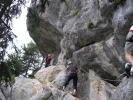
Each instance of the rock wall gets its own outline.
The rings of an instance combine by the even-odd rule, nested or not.
[[[31,6],[28,13],[27,18],[27,25],[30,35],[34,40],[38,46],[41,52],[44,56],[48,53],[55,53],[58,57],[58,64],[65,64],[68,59],[72,59],[73,62],[80,68],[81,72],[79,76],[78,95],[80,99],[85,100],[109,100],[110,96],[114,96],[113,100],[117,100],[114,95],[114,90],[119,85],[120,81],[111,81],[117,79],[123,73],[125,61],[124,56],[124,50],[125,38],[127,34],[129,28],[133,23],[133,0],[74,0],[65,0],[65,2],[61,2],[61,0],[49,0],[49,6],[46,5],[46,10],[45,8],[43,13],[40,9],[41,2],[34,0],[32,0]],[[56,89],[60,88],[61,84],[61,76],[56,76],[59,78],[51,81],[51,84],[55,84]],[[61,100],[55,96],[50,97],[50,100]],[[118,100],[126,100],[121,98]],[[95,78],[92,81],[91,78]],[[126,92],[126,90],[122,89]],[[69,87],[68,90],[69,92]],[[117,93],[116,96],[117,98]]]
[[[124,51],[125,37],[127,33],[129,28],[133,23],[132,17],[133,17],[133,0],[120,0],[119,2],[116,0],[65,0],[65,2],[61,2],[61,0],[49,0],[49,6],[46,5],[46,8],[44,12],[41,12],[39,9],[40,2],[35,1],[37,0],[32,0],[31,6],[29,9],[27,23],[30,36],[34,39],[43,55],[45,56],[45,53],[52,53],[59,54],[58,59],[58,63],[65,63],[67,59],[72,59],[74,63],[78,65],[82,69],[89,71],[89,69],[92,69],[103,78],[107,78],[114,79],[118,77],[123,71],[123,66],[125,62],[124,57]]]

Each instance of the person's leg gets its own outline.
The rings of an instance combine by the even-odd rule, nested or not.
[[[131,63],[126,63],[125,66],[126,76],[129,77],[130,76],[130,72],[132,65]]]
[[[46,63],[45,66],[45,68],[48,67],[48,63]]]
[[[66,76],[66,77],[65,81],[63,85],[63,91],[69,83],[69,82],[71,79],[71,75],[70,75]]]
[[[73,95],[76,95],[77,93],[77,83],[78,79],[76,75],[73,79]]]
[[[49,67],[50,65],[51,64],[47,63],[45,64],[45,68]]]

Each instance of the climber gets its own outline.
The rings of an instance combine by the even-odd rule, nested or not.
[[[45,68],[49,66],[50,66],[51,63],[54,57],[53,58],[52,54],[48,54],[48,56],[47,56],[45,61],[46,65],[45,63]]]
[[[125,59],[126,59],[128,63],[126,63],[125,68],[127,74],[127,78],[128,77],[133,75],[133,66],[132,68],[133,64],[133,24],[130,29],[128,34],[127,34],[125,46]]]
[[[77,87],[78,75],[77,75],[79,72],[78,68],[70,61],[68,61],[68,66],[67,64],[66,71],[67,73],[65,81],[63,85],[63,92],[64,90],[69,83],[70,80],[73,80],[73,90],[72,95],[75,96],[76,96],[77,92]]]

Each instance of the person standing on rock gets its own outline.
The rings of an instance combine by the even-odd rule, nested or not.
[[[126,63],[125,68],[127,75],[128,78],[130,75],[133,75],[133,66],[132,68],[133,64],[133,25],[132,25],[128,33],[126,38],[125,49],[125,59],[126,59],[128,63]]]
[[[71,61],[68,61],[68,65],[66,69],[67,75],[65,79],[65,81],[63,85],[63,92],[64,90],[69,83],[71,79],[72,81],[73,79],[73,90],[72,95],[76,96],[77,92],[77,87],[78,75],[77,75],[79,72],[78,68],[75,66],[74,65]]]
[[[45,67],[45,68],[49,66],[50,66],[52,59],[53,61],[53,56],[50,54],[49,53],[47,57],[46,58],[45,64],[46,62]]]

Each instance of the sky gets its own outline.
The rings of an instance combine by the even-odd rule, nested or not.
[[[14,41],[17,47],[20,48],[21,46],[30,42],[33,41],[29,35],[28,30],[27,32],[26,20],[27,12],[27,8],[28,6],[29,7],[30,3],[29,1],[26,5],[27,6],[27,7],[23,7],[22,8],[22,12],[20,16],[21,17],[16,18],[18,19],[14,18],[13,21],[13,26],[12,30],[13,32],[17,37]]]

